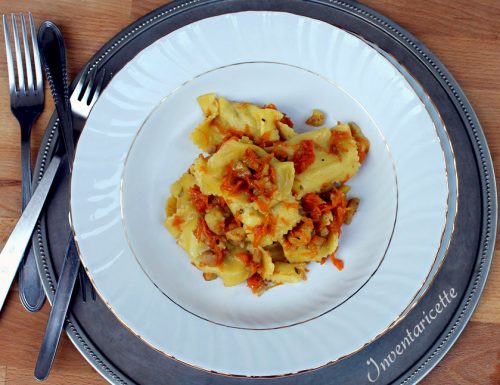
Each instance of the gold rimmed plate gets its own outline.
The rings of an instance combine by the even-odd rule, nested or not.
[[[72,182],[71,213],[82,262],[104,301],[125,326],[154,348],[189,365],[219,373],[242,376],[277,376],[315,369],[357,351],[393,326],[420,293],[451,236],[450,224],[455,214],[456,188],[450,188],[450,174],[455,175],[451,147],[426,105],[402,72],[364,41],[340,29],[314,19],[278,12],[244,12],[201,20],[169,34],[142,51],[115,76],[96,105],[80,138]],[[352,180],[353,191],[364,202],[351,227],[345,230],[339,251],[347,266],[341,273],[325,266],[314,266],[307,283],[276,288],[257,299],[245,287],[225,288],[216,282],[205,282],[162,226],[163,209],[170,185],[198,153],[187,137],[201,116],[196,110],[195,96],[210,90],[231,98],[259,103],[273,102],[300,123],[313,107],[325,110],[331,119],[359,122],[373,146],[362,172]],[[289,31],[300,31],[294,40],[289,38]],[[206,337],[218,343],[199,344]]]

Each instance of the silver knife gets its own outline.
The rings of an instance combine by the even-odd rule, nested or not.
[[[80,264],[80,260],[76,248],[72,231],[70,234],[67,248],[52,307],[43,340],[40,349],[34,373],[35,378],[39,380],[44,380],[47,378],[51,368],[64,325],[73,290],[78,273]]]
[[[48,167],[16,225],[10,235],[0,255],[0,312],[2,308],[19,265],[25,252],[27,246],[31,239],[32,233],[43,207],[58,169],[61,162],[61,156],[55,155],[52,159]]]
[[[65,145],[70,172],[72,171],[75,150],[74,147],[72,113],[67,82],[66,53],[62,33],[55,24],[46,20],[40,27],[38,33],[38,41],[42,55],[43,63],[46,74],[54,100],[60,123],[59,128],[60,135]],[[80,265],[80,262],[72,230],[67,248],[52,307],[34,371],[35,378],[42,380],[46,379],[50,371],[61,335]]]

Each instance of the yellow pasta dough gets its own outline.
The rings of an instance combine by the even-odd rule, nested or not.
[[[191,138],[196,145],[205,152],[214,152],[227,136],[236,135],[246,136],[255,142],[261,139],[267,141],[274,141],[278,140],[282,137],[288,138],[292,136],[294,132],[286,123],[282,122],[284,114],[274,108],[262,107],[248,103],[234,102],[230,102],[223,97],[218,98],[214,93],[199,96],[198,102],[205,116],[204,121],[191,133]]]
[[[191,134],[191,139],[207,155],[200,155],[186,172],[171,187],[171,194],[166,203],[164,224],[179,244],[189,255],[194,266],[203,272],[206,279],[220,278],[225,286],[233,286],[245,282],[257,295],[276,285],[305,281],[307,274],[307,264],[312,261],[324,263],[329,256],[340,270],[344,263],[334,257],[343,224],[350,222],[360,199],[347,199],[348,188],[343,184],[356,173],[369,151],[369,143],[357,125],[340,123],[332,128],[323,128],[301,134],[295,134],[292,121],[272,104],[261,106],[244,102],[233,102],[212,93],[198,97],[198,102],[205,117]]]
[[[285,142],[275,147],[292,157],[296,147],[301,141],[311,140],[314,144],[314,161],[305,171],[296,175],[293,184],[293,190],[299,198],[307,193],[320,191],[325,184],[340,183],[346,181],[355,175],[360,166],[358,152],[357,144],[351,132],[349,125],[345,124],[339,124],[331,129],[323,128],[313,131],[297,135]],[[331,149],[333,142],[332,137],[335,141],[335,147],[341,150],[332,153]]]

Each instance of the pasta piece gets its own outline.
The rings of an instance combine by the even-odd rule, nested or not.
[[[296,173],[292,191],[300,198],[310,192],[320,192],[325,185],[330,186],[334,183],[343,183],[356,173],[360,166],[357,143],[351,133],[350,127],[345,124],[339,124],[330,130],[325,128],[297,135],[285,142],[267,151],[278,151],[281,156],[294,161]],[[305,161],[303,157],[296,157],[297,151],[305,153],[303,143],[307,143],[313,152]]]
[[[206,223],[210,230],[216,234],[221,235],[225,233],[225,219],[223,210],[220,207],[216,206],[207,210],[204,218]]]
[[[167,216],[163,224],[171,231],[176,239],[180,236],[182,225],[191,220],[197,220],[198,216],[188,195],[188,189],[195,185],[196,179],[190,174],[185,172],[171,187],[171,191],[172,195],[167,202],[166,210]]]
[[[358,150],[359,162],[363,163],[369,151],[370,145],[370,144],[368,140],[363,134],[360,128],[356,123],[350,122],[349,125],[352,134],[356,142]]]
[[[280,136],[283,140],[287,140],[291,138],[296,135],[296,134],[292,127],[285,123],[281,121],[280,120],[277,124],[278,131],[279,129]]]
[[[273,274],[275,269],[275,265],[273,262],[271,255],[267,250],[261,249],[262,253],[262,275],[261,273],[262,278],[266,280],[270,280]]]
[[[261,107],[249,103],[231,102],[222,97],[217,98],[214,93],[200,96],[198,101],[206,119],[192,132],[191,138],[196,145],[204,151],[214,153],[221,144],[227,139],[233,137],[239,138],[246,136],[256,143],[261,144],[273,142],[283,139],[290,138],[294,133],[293,129],[283,121],[285,115],[281,112],[274,108]]]
[[[231,140],[224,143],[218,151],[208,159],[204,158],[198,158],[195,162],[193,169],[193,173],[197,183],[200,187],[203,193],[224,196],[221,187],[223,177],[227,169],[225,168],[234,160],[239,160],[243,158],[246,150],[250,149],[256,152],[260,156],[268,155],[265,151],[257,146],[251,144],[243,143],[235,140]],[[244,197],[229,197],[227,193],[226,196],[232,200],[237,199],[244,199]]]
[[[219,111],[219,104],[215,94],[208,94],[198,97],[198,102],[205,116],[205,118],[201,124],[192,132],[190,136],[193,142],[203,151],[210,152],[214,151],[217,145],[222,142],[224,135],[217,130],[214,130],[212,125],[214,120],[218,115]]]
[[[301,199],[301,205],[304,215],[301,220],[281,241],[286,259],[292,263],[312,261],[320,262],[328,256],[334,253],[337,247],[342,225],[347,219],[349,214],[347,197],[341,188],[332,188],[331,190],[320,194],[310,193],[305,196]]]
[[[237,251],[225,257],[223,264],[216,266],[211,266],[205,265],[199,262],[194,262],[195,266],[199,268],[202,272],[215,274],[222,279],[224,286],[234,286],[242,283],[246,281],[251,275],[251,271],[247,267],[243,261],[235,255]]]
[[[296,283],[305,280],[306,267],[306,263],[296,263],[276,262],[274,265],[274,272],[269,278],[270,281],[276,283]]]
[[[197,183],[204,194],[211,194],[223,197],[228,203],[233,215],[237,216],[241,207],[248,208],[264,213],[268,212],[277,203],[286,199],[292,199],[292,189],[294,177],[294,168],[292,162],[281,162],[271,157],[268,165],[273,169],[269,173],[273,175],[273,179],[267,187],[268,195],[262,188],[266,189],[265,184],[257,193],[245,190],[251,188],[245,180],[236,177],[246,171],[242,168],[247,168],[242,162],[244,162],[247,151],[251,150],[259,157],[265,157],[269,155],[260,147],[234,140],[230,140],[224,143],[218,151],[208,159],[198,158],[193,165],[192,170]],[[224,189],[224,179],[228,171],[228,165],[237,176],[232,180],[227,181],[227,185],[233,190]],[[242,182],[242,188],[237,190],[237,183]],[[254,215],[251,211],[249,215]]]
[[[271,164],[275,171],[276,183],[277,189],[277,193],[275,199],[279,201],[282,201],[290,198],[291,196],[295,174],[294,166],[292,162],[286,162],[272,161]]]
[[[210,250],[207,244],[197,239],[194,233],[198,223],[198,219],[190,219],[183,223],[181,227],[181,231],[177,240],[178,244],[188,253],[193,261],[197,260],[201,257],[203,253]]]
[[[286,261],[282,245],[277,241],[274,242],[274,243],[264,248],[267,252],[268,251],[272,259],[272,261],[279,261],[283,262]]]
[[[197,260],[205,253],[209,251],[217,257],[215,262],[223,259],[224,251],[226,247],[225,243],[219,233],[224,233],[226,229],[225,223],[226,219],[224,216],[224,229],[219,229],[219,231],[213,231],[208,225],[205,218],[208,217],[213,226],[216,226],[215,220],[211,219],[211,215],[221,220],[223,219],[215,213],[221,210],[225,207],[228,213],[230,212],[224,202],[219,201],[216,197],[204,195],[196,184],[194,176],[189,173],[185,173],[179,180],[171,186],[172,195],[167,204],[170,214],[163,223],[176,239],[178,244],[191,256],[192,260]],[[174,199],[176,204],[175,209],[173,206]]]
[[[338,246],[339,235],[336,233],[329,233],[326,242],[322,241],[321,240],[319,249],[315,243],[298,247],[288,244],[283,240],[281,241],[283,246],[284,254],[287,260],[292,263],[297,263],[315,261],[320,262],[331,254],[334,253]]]
[[[314,109],[311,115],[306,121],[305,123],[310,126],[319,127],[323,125],[325,119],[324,114],[321,110],[315,109]]]
[[[266,246],[270,245],[276,240],[280,238],[295,226],[300,221],[299,206],[295,201],[284,201],[273,206],[267,214],[264,214],[250,206],[234,202],[228,204],[231,210],[242,224],[249,240],[256,246]]]

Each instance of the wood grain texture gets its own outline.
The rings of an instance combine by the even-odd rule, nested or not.
[[[432,49],[456,77],[474,106],[485,131],[497,170],[497,177],[500,175],[500,30],[497,23],[500,18],[500,3],[496,0],[418,0],[365,0],[364,2],[378,10],[406,28]],[[126,25],[165,2],[160,0],[51,0],[0,0],[0,13],[32,11],[37,21],[51,19],[62,28],[67,42],[70,77],[74,75],[95,51]],[[441,362],[420,384],[426,385],[463,385],[467,384],[500,385],[500,250],[498,245],[491,272],[485,291],[473,318],[456,344]],[[40,313],[28,314],[19,303],[17,285],[14,285],[0,318],[0,385],[20,385],[39,384],[33,378],[33,369],[49,310],[48,304]],[[0,178],[0,247],[4,244],[17,218],[20,207],[20,172],[19,129],[10,112],[3,42],[0,51]],[[66,336],[64,335],[50,376],[46,383],[50,385],[82,385],[106,383],[80,355]],[[33,149],[37,148],[53,108],[53,104],[48,93],[46,108],[33,130]]]

